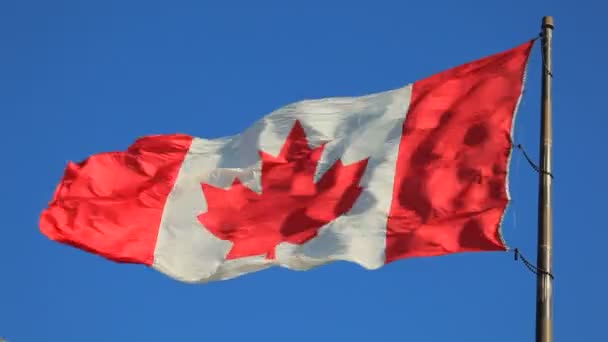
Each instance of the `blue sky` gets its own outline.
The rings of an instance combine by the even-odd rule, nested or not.
[[[542,15],[554,15],[556,23],[554,43],[555,271],[555,341],[606,341],[608,334],[604,328],[608,275],[605,270],[605,181],[605,85],[608,48],[602,36],[607,6],[596,0],[566,1],[292,1],[141,1],[18,1],[0,2],[0,133],[2,186],[0,256],[0,335],[12,342],[63,341],[371,341],[532,341],[534,336],[535,277],[507,253],[476,253],[399,261],[372,272],[351,263],[338,263],[301,273],[277,268],[232,280],[204,285],[185,285],[143,266],[115,264],[90,254],[49,241],[38,231],[38,217],[50,198],[68,160],[79,160],[97,152],[124,149],[139,135],[181,132],[203,137],[217,137],[237,133],[273,109],[300,99],[363,94],[396,88],[458,64],[511,48],[538,34]],[[510,177],[512,201],[503,229],[507,242],[535,259],[537,176],[519,153],[514,153]],[[527,86],[516,124],[515,136],[536,158],[538,151],[540,68],[540,50],[537,44],[530,62]]]

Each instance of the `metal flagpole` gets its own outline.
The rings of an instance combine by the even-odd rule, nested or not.
[[[542,22],[542,84],[541,107],[540,168],[543,172],[539,172],[539,201],[537,261],[538,270],[537,275],[536,329],[536,342],[553,342],[553,321],[552,266],[552,192],[551,188],[552,160],[552,68],[551,47],[554,24],[552,16],[545,16]]]

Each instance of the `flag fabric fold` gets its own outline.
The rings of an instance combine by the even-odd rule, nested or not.
[[[371,270],[403,258],[478,251],[498,251],[507,249],[499,227],[509,201],[507,181],[514,118],[522,92],[526,66],[534,40],[509,50],[461,65],[397,89],[364,96],[305,100],[277,109],[237,135],[212,140],[182,134],[141,137],[125,151],[96,154],[79,163],[69,163],[50,204],[41,214],[40,229],[48,238],[120,262],[144,264],[183,282],[204,282],[227,279],[277,265],[301,271],[338,260],[353,262]]]

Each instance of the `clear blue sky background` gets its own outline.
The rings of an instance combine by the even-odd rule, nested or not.
[[[607,299],[605,194],[606,144],[606,66],[608,47],[605,43],[607,5],[598,0],[574,1],[332,1],[326,0],[286,1],[53,1],[0,1],[0,178],[2,182],[0,253],[0,334],[11,342],[208,341],[533,341],[535,311],[535,277],[507,253],[482,253],[404,260],[370,272],[354,264],[338,263],[303,273],[276,268],[229,281],[200,285],[182,284],[146,267],[111,263],[99,257],[49,241],[38,231],[38,217],[50,198],[68,160],[80,160],[93,153],[126,148],[136,137],[149,134],[182,132],[209,138],[238,133],[271,110],[300,99],[344,95],[358,95],[395,88],[464,62],[516,46],[538,33],[542,15],[555,15],[554,59],[555,63],[555,341],[608,341],[605,328]],[[514,154],[510,177],[513,200],[503,229],[508,243],[535,259],[537,177],[519,153]],[[540,50],[537,44],[529,68],[529,80],[517,121],[516,140],[524,144],[533,156],[538,156]]]

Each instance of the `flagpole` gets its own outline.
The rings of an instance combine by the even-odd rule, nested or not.
[[[552,161],[552,68],[551,47],[554,24],[552,16],[544,16],[542,23],[542,80],[541,113],[540,164],[539,199],[537,265],[539,271],[537,275],[536,329],[536,342],[553,342],[553,312],[552,275],[552,191],[551,187]]]

